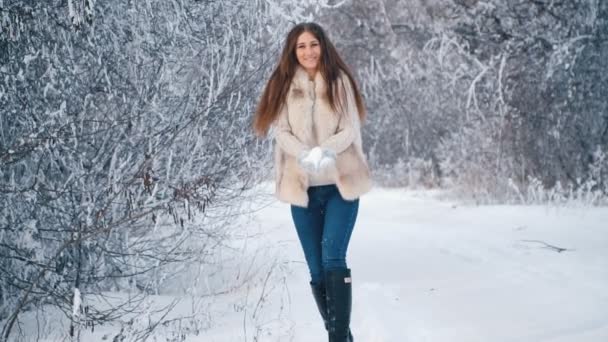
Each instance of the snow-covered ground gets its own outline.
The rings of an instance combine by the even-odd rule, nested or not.
[[[353,306],[352,329],[357,342],[608,342],[608,208],[578,208],[542,206],[468,206],[440,200],[436,192],[395,189],[376,189],[361,198],[359,215],[349,249],[348,260],[353,276]],[[286,204],[271,201],[256,213],[253,222],[242,229],[249,236],[242,263],[260,271],[253,286],[242,286],[238,291],[194,307],[192,297],[183,297],[177,307],[182,313],[199,312],[194,318],[160,327],[154,340],[166,341],[159,336],[170,337],[170,341],[217,342],[248,341],[270,342],[277,341],[312,342],[327,340],[308,285],[308,273]],[[82,341],[111,340],[118,328],[100,327],[93,333],[82,331]],[[154,297],[161,303],[168,303],[172,298]],[[183,334],[173,334],[171,330],[179,329]]]

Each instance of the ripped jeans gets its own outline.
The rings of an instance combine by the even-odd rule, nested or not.
[[[311,284],[324,284],[324,274],[326,270],[347,268],[346,259],[346,254],[351,235],[354,227],[358,211],[359,199],[351,201],[343,199],[335,185],[312,186],[308,188],[309,203],[307,208],[291,205],[292,216],[300,242],[302,246],[311,277]]]

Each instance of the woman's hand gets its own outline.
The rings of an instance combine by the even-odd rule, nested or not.
[[[311,152],[313,151],[308,149],[301,152],[297,159],[298,163],[302,169],[303,169],[309,173],[313,173],[316,172],[317,165],[317,161],[314,159],[315,155]]]
[[[315,173],[320,172],[330,167],[335,164],[336,155],[334,151],[329,149],[323,148],[317,146],[310,150],[306,150],[302,152],[298,158],[298,162],[301,167],[309,173]]]
[[[336,158],[336,154],[333,150],[325,148],[321,148],[322,152],[322,156],[320,160],[317,168],[319,172],[323,171],[331,167],[335,164]]]

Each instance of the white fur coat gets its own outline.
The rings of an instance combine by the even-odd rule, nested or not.
[[[354,200],[370,190],[372,185],[369,169],[362,149],[361,126],[353,91],[348,77],[342,73],[338,81],[339,88],[343,80],[346,90],[345,113],[340,115],[332,110],[326,95],[326,84],[320,72],[316,74],[314,82],[310,80],[304,68],[298,67],[283,107],[276,122],[275,150],[276,196],[282,201],[306,208],[308,204],[307,189],[313,176],[318,181],[336,184],[342,197],[347,200]],[[318,175],[310,175],[298,165],[297,159],[300,153],[315,146],[333,150],[337,156],[335,164]]]

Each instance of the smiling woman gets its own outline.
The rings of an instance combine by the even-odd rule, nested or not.
[[[275,141],[276,194],[279,199],[290,204],[293,221],[310,271],[312,292],[328,332],[330,342],[352,342],[353,338],[350,331],[351,297],[351,272],[346,263],[346,253],[358,212],[359,197],[371,189],[370,173],[363,152],[360,128],[365,112],[362,98],[351,73],[319,25],[312,23],[295,25],[288,35],[279,63],[268,82],[259,103],[255,118],[254,128],[259,135],[264,136],[272,125],[276,128]]]
[[[296,52],[296,56],[299,64],[306,70],[309,75],[311,79],[313,79],[318,67],[319,61],[321,54],[321,50],[319,42],[314,35],[309,32],[304,31],[297,39]]]

